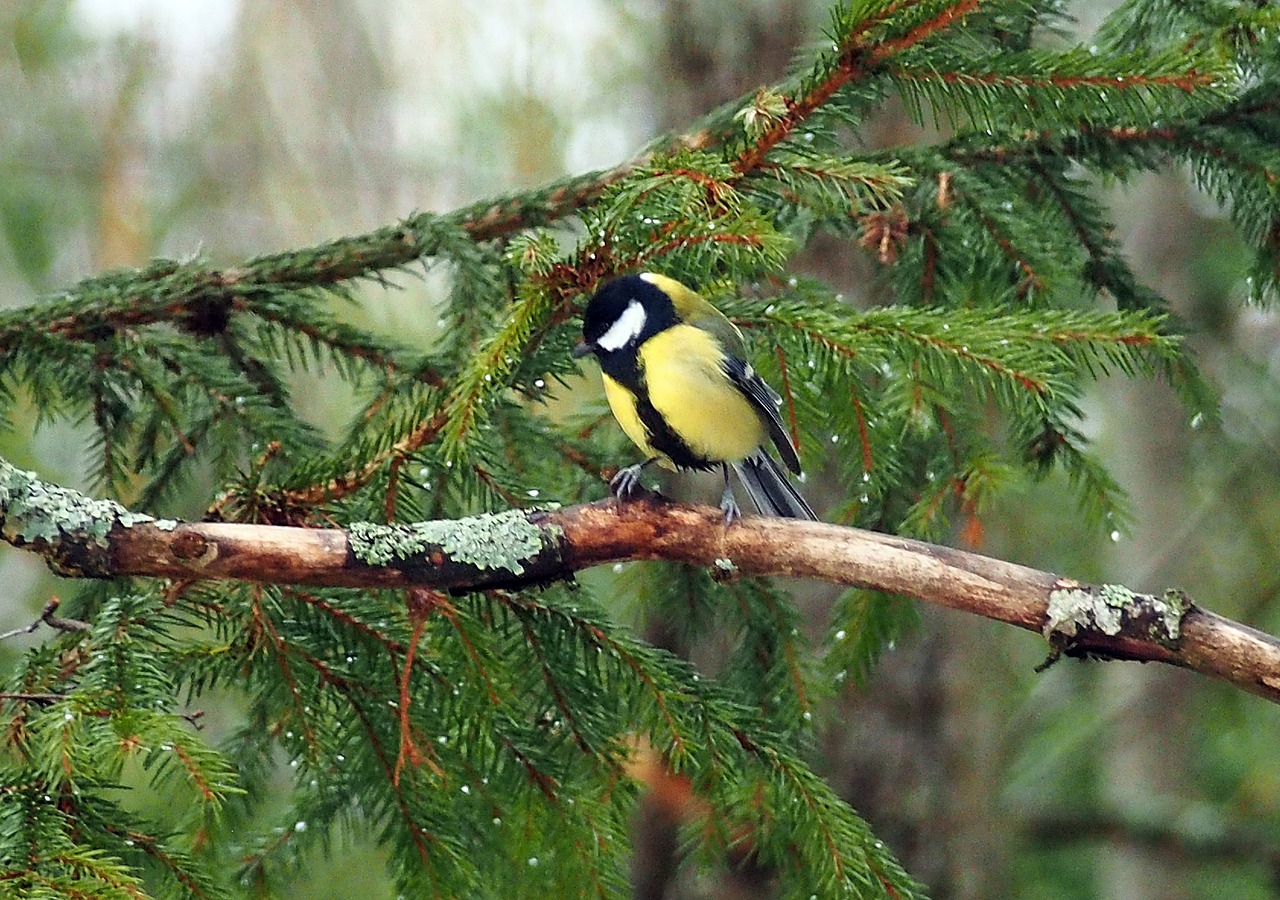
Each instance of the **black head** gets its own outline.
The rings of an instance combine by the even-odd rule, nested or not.
[[[628,275],[611,280],[599,288],[588,304],[583,318],[583,341],[575,347],[574,356],[582,356],[589,352],[594,353],[603,361],[614,354],[634,354],[635,348],[652,336],[676,324],[678,320],[671,298],[656,286],[639,275]]]

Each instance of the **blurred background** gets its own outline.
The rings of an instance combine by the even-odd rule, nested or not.
[[[370,229],[420,210],[439,210],[623,161],[654,136],[782,75],[791,59],[818,38],[828,10],[821,0],[382,0],[11,0],[0,5],[0,305],[18,307],[106,268],[198,253],[220,263]],[[1046,648],[1038,637],[946,611],[922,609],[920,626],[889,652],[869,685],[846,690],[819,739],[815,764],[939,898],[1267,898],[1280,897],[1280,708],[1173,668],[1066,661],[1035,675]],[[1222,214],[1178,167],[1127,184],[1098,186],[1112,201],[1119,235],[1137,271],[1170,300],[1222,401],[1221,428],[1191,417],[1163,384],[1111,380],[1089,393],[1085,428],[1132,499],[1133,524],[1112,530],[1087,528],[1063,483],[1026,483],[962,531],[986,553],[1085,579],[1119,581],[1138,589],[1183,588],[1206,607],[1280,634],[1280,320],[1274,312],[1241,306],[1244,251]],[[750,873],[710,884],[673,871],[668,812],[651,802],[637,815],[637,896],[722,898],[756,896]],[[0,456],[57,482],[87,488],[87,437],[73,422],[36,426],[35,409],[0,433]],[[365,287],[346,314],[408,340],[432,335],[440,284],[405,273],[397,290]],[[387,897],[376,849],[351,834],[308,868],[292,897]],[[0,632],[29,623],[60,586],[33,557],[5,549],[0,560]],[[827,279],[850,297],[864,296],[875,264],[852,245],[817,243],[792,266]],[[901,145],[929,137],[890,107],[858,135],[868,148]],[[344,421],[346,396],[317,384],[299,399],[317,423]],[[1105,1],[1068,4],[1085,34],[1108,12]],[[41,636],[0,644],[0,666]],[[832,595],[807,598],[819,621]],[[211,735],[235,711],[211,711]],[[637,623],[661,643],[662,623]]]

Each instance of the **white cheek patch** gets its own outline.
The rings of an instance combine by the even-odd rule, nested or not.
[[[631,300],[626,308],[613,324],[596,342],[597,346],[609,352],[618,350],[638,337],[645,326],[647,317],[643,308],[637,300]]]

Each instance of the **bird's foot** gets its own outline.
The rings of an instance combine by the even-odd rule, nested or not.
[[[616,497],[624,500],[629,498],[640,486],[641,476],[645,463],[640,463],[620,469],[610,481],[610,491]]]
[[[735,520],[741,518],[741,510],[737,503],[730,485],[726,483],[719,505],[724,514],[726,526],[732,525]]]

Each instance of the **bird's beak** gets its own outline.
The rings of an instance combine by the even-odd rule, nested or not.
[[[593,352],[594,346],[584,341],[579,341],[573,349],[571,354],[573,359],[579,359]]]

